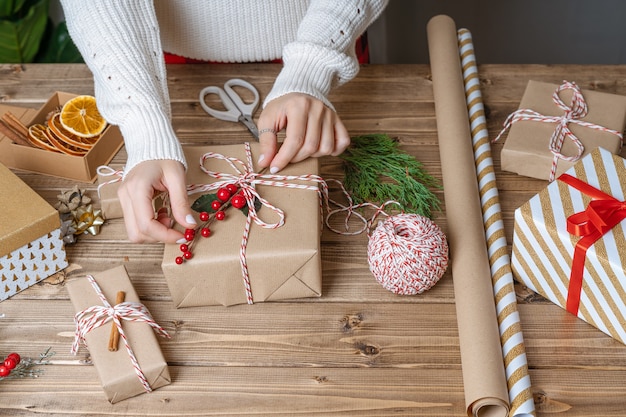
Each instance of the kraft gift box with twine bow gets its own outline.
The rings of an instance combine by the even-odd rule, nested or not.
[[[626,343],[626,255],[626,205],[624,201],[626,193],[626,160],[602,148],[597,148],[590,153],[523,205],[516,210],[512,251],[512,268],[515,277],[531,289],[622,343]]]
[[[4,165],[0,162],[0,233],[0,301],[6,299],[67,267],[68,263],[61,233],[61,223],[58,211],[53,207]]]
[[[319,168],[317,158],[312,158],[290,165],[275,175],[258,173],[256,162],[260,154],[258,143],[204,147],[186,146],[184,150],[189,167],[187,173],[189,199],[192,204],[202,193],[201,189],[212,184],[243,181],[252,185],[266,204],[261,205],[255,220],[232,206],[225,211],[226,219],[210,224],[211,235],[206,238],[197,235],[193,249],[193,257],[178,265],[174,260],[181,255],[179,244],[165,244],[162,267],[175,307],[185,307],[207,305],[230,305],[309,297],[320,297],[322,287],[320,242],[321,226],[321,210],[318,183],[309,179],[317,178]],[[216,172],[215,176],[208,175],[201,169],[201,165],[207,170]],[[279,211],[284,214],[284,224],[276,226],[280,221]],[[228,163],[227,158],[240,160],[232,166]],[[249,222],[249,232],[243,240],[247,222]],[[248,159],[246,146],[251,150]],[[201,157],[211,155],[202,162]]]
[[[509,116],[502,131],[495,140],[503,137],[507,129],[510,129],[501,152],[501,169],[529,177],[551,181],[571,167],[576,161],[596,148],[601,147],[615,154],[619,154],[622,144],[622,135],[626,122],[626,96],[604,93],[580,88],[576,83],[565,81],[560,85],[530,80],[523,95],[518,110]]]
[[[81,353],[82,342],[86,343],[91,358],[98,372],[103,389],[109,402],[115,403],[158,388],[170,384],[171,380],[167,364],[162,354],[157,336],[170,337],[152,318],[146,307],[141,303],[124,266],[123,265],[89,276],[73,279],[67,283],[66,287],[75,310],[76,333],[72,353]],[[122,330],[116,351],[111,349],[111,338],[113,319],[109,314],[114,306],[117,310],[118,318],[121,323]],[[118,292],[123,292],[125,296],[122,304],[116,304]]]

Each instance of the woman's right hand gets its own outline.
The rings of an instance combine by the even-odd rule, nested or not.
[[[186,228],[195,228],[196,224],[188,201],[185,178],[185,168],[180,162],[173,160],[152,160],[139,163],[126,175],[118,191],[118,195],[124,214],[124,219],[129,240],[136,243],[153,242],[176,243],[185,241],[183,233],[172,228],[174,220]],[[154,196],[162,192],[168,192],[172,217],[169,216],[166,210],[162,210],[158,213],[154,213],[153,200]]]

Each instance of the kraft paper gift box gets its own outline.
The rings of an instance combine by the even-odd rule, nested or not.
[[[598,148],[580,160],[562,176],[555,180],[526,203],[516,210],[512,251],[512,269],[517,280],[561,307],[621,342],[626,344],[626,220],[626,210],[622,203],[626,194],[626,161],[604,149]]]
[[[65,268],[68,264],[61,234],[59,213],[38,194],[0,162],[0,301],[6,299]]]
[[[117,193],[122,181],[123,171],[114,169],[105,165],[97,168],[98,195],[100,200],[100,207],[105,219],[123,218],[123,211]]]
[[[549,147],[551,137],[557,127],[557,123],[526,120],[520,120],[511,124],[509,132],[501,152],[501,169],[529,177],[549,180],[554,157]],[[581,89],[582,96],[587,105],[588,114],[578,120],[591,123],[622,133],[626,123],[626,96]],[[546,116],[563,116],[566,111],[556,105],[552,97],[559,85],[530,80],[528,83],[518,109],[529,109]],[[609,132],[569,122],[567,125],[571,131],[580,141],[584,149],[582,157],[600,146],[616,155],[620,153],[622,142],[618,136]],[[579,151],[572,140],[565,138],[560,152],[565,156],[575,156]],[[572,167],[575,162],[559,158],[555,177]],[[572,89],[565,89],[558,94],[564,105],[570,107],[573,94]]]
[[[99,375],[101,383],[107,399],[113,404],[146,392],[134,368],[127,350],[121,337],[117,351],[110,351],[108,347],[112,323],[111,321],[88,332],[85,337],[87,348]],[[152,390],[171,384],[171,380],[167,363],[162,354],[157,335],[151,326],[144,321],[121,320],[123,330],[139,366]],[[141,302],[124,267],[122,265],[117,267],[92,275],[109,304],[114,307],[118,291],[125,291],[125,302]],[[95,306],[104,306],[102,301],[87,277],[80,277],[67,282],[67,290],[76,313]]]
[[[285,222],[283,226],[273,229],[266,229],[252,223],[247,243],[246,254],[252,302],[259,302],[321,296],[321,271],[320,238],[321,226],[319,194],[315,191],[260,185],[256,187],[260,195],[285,212]],[[162,267],[174,304],[178,307],[210,305],[229,305],[249,303],[240,262],[240,254],[246,216],[233,207],[226,209],[226,220],[213,222],[210,227],[212,234],[207,238],[197,236],[193,248],[193,258],[179,265],[174,260],[181,255],[178,243],[165,245]],[[209,147],[184,147],[188,165],[187,184],[203,184],[217,181],[200,170],[199,159],[209,151],[246,161],[245,146],[241,144]],[[318,162],[315,157],[289,166],[278,175],[302,175],[318,173]],[[219,172],[235,173],[233,169],[223,161],[209,158],[204,165],[207,169]],[[278,220],[268,207],[262,207],[258,212],[259,217],[270,223]],[[254,169],[258,173],[256,165],[259,155],[257,143],[251,144]],[[196,201],[200,194],[189,194],[190,202]]]
[[[76,156],[59,153],[13,143],[10,139],[0,133],[0,162],[8,167],[84,182],[94,182],[96,178],[96,170],[98,166],[107,164],[115,155],[123,145],[123,138],[117,126],[109,125],[93,147],[83,156]],[[64,92],[55,92],[39,110],[21,108],[16,106],[0,105],[0,116],[9,111],[15,115],[26,127],[38,123],[45,123],[48,114],[78,95]]]

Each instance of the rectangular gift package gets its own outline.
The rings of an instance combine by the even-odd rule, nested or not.
[[[121,338],[118,351],[109,351],[108,347],[112,321],[90,331],[85,337],[90,356],[98,372],[102,386],[107,398],[112,404],[146,392],[137,375],[130,359],[129,354]],[[157,337],[152,327],[147,322],[122,320],[122,327],[138,363],[152,390],[171,384],[171,380],[167,363],[162,354]],[[109,303],[115,305],[117,291],[125,291],[125,302],[141,302],[126,271],[125,267],[122,265],[102,272],[92,275]],[[68,282],[67,287],[70,298],[76,313],[80,312],[93,306],[102,306],[103,303],[86,277],[81,277]]]
[[[626,160],[604,149],[597,148],[564,173],[582,182],[576,184],[570,179],[562,177],[554,181],[516,210],[512,251],[512,267],[516,279],[538,293],[619,341],[626,343],[626,223],[623,219],[626,215],[622,206],[626,193]],[[599,227],[596,232],[591,226],[600,223]],[[612,220],[617,224],[609,229]],[[597,196],[598,191],[605,195]]]
[[[96,170],[98,166],[107,164],[115,155],[123,145],[123,138],[117,126],[109,125],[93,147],[83,156],[76,156],[59,153],[13,143],[8,137],[0,134],[0,162],[11,168],[19,169],[84,182],[94,182],[96,178]],[[55,92],[39,110],[27,109],[14,106],[0,105],[0,117],[9,110],[27,127],[37,123],[44,124],[49,113],[61,106],[77,95],[63,92]]]
[[[554,156],[549,149],[550,138],[557,127],[557,123],[521,120],[512,124],[501,152],[501,170],[517,173],[524,176],[546,180],[549,179]],[[626,96],[612,94],[583,89],[581,92],[588,108],[588,114],[580,120],[620,132],[624,130],[626,122]],[[518,109],[529,109],[546,116],[561,116],[566,112],[556,105],[552,98],[559,85],[529,80]],[[621,147],[621,140],[617,135],[571,122],[567,125],[584,146],[583,156],[600,146],[615,154],[619,154]],[[575,156],[579,150],[570,139],[566,138],[560,152],[566,156]],[[557,168],[556,177],[570,168],[575,163],[559,158]],[[559,95],[564,104],[569,106],[573,94],[571,89],[565,89]]]
[[[285,225],[274,229],[266,229],[252,222],[245,253],[253,302],[261,302],[308,297],[319,297],[321,293],[321,267],[320,242],[321,225],[319,196],[316,191],[258,184],[257,189],[261,197],[285,212]],[[210,227],[212,235],[207,238],[198,236],[193,247],[193,258],[179,265],[174,260],[182,254],[177,244],[166,244],[162,267],[174,304],[178,307],[209,305],[229,305],[249,303],[244,282],[240,257],[246,215],[231,206],[226,211],[226,220],[213,222]],[[187,179],[188,184],[203,184],[216,182],[200,169],[199,159],[209,151],[246,161],[245,146],[241,144],[209,147],[184,147],[188,164]],[[279,175],[295,175],[318,174],[318,159],[310,158],[304,161],[290,165],[281,171]],[[219,172],[234,173],[232,168],[223,160],[208,158],[204,165],[207,169]],[[278,221],[277,216],[268,207],[262,206],[258,212],[259,217],[269,223]],[[257,143],[251,144],[252,160],[255,165],[259,155]],[[192,204],[200,194],[189,194]],[[285,183],[303,183],[302,181],[281,181]],[[317,183],[304,183],[310,186]]]
[[[117,192],[121,184],[123,173],[122,171],[113,169],[108,166],[100,166],[97,170],[98,193],[102,212],[105,219],[123,218],[123,213],[121,205],[118,197]]]
[[[0,163],[0,232],[0,301],[6,299],[63,269],[68,266],[60,228],[61,224],[58,211],[53,207],[4,165]]]

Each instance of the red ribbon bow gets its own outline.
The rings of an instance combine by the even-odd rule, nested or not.
[[[562,174],[558,179],[593,199],[584,211],[572,215],[567,218],[567,229],[570,234],[581,237],[576,244],[572,262],[566,308],[571,314],[578,315],[582,287],[586,252],[590,247],[610,230],[626,218],[626,202],[620,201],[598,189],[568,174]]]

